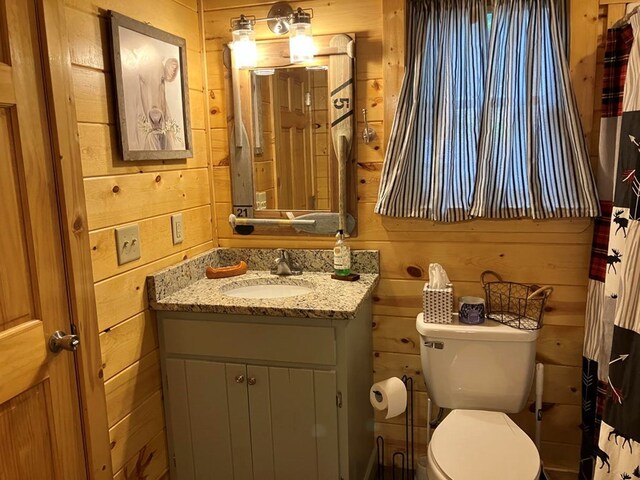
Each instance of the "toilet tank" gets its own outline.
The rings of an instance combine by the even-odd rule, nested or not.
[[[459,323],[456,315],[452,324],[424,323],[422,313],[416,318],[416,326],[421,338],[421,361],[428,395],[437,406],[452,409],[490,410],[511,413],[520,412],[525,405],[532,385],[534,374],[536,343],[539,331],[519,330],[488,319],[482,325],[467,325]]]

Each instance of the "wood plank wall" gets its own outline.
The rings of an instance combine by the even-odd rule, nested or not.
[[[335,197],[330,197],[329,190],[333,182],[336,169],[330,170],[329,165],[329,150],[330,138],[327,130],[329,114],[328,101],[329,97],[327,89],[328,81],[326,72],[310,71],[309,76],[312,87],[312,108],[310,114],[310,121],[314,127],[312,131],[313,159],[315,182],[314,194],[316,199],[316,209],[330,209],[330,205],[336,203]]]
[[[275,208],[276,204],[276,186],[274,165],[275,155],[275,145],[274,124],[272,112],[273,82],[271,76],[260,76],[257,80],[258,89],[260,89],[262,101],[261,107],[262,119],[262,134],[263,152],[261,156],[256,158],[254,165],[254,183],[256,192],[265,192],[266,196],[266,208],[271,209]]]
[[[216,242],[212,222],[211,180],[203,70],[202,40],[197,0],[65,0],[65,11],[73,69],[73,86],[78,124],[99,328],[114,479],[145,478],[153,480],[167,476],[168,462],[159,365],[158,344],[155,320],[147,305],[145,282],[146,275],[213,247]],[[116,139],[116,117],[106,13],[110,9],[186,38],[194,153],[193,159],[155,162],[122,162]],[[141,252],[139,260],[118,267],[115,246],[114,228],[131,222],[139,225]],[[172,245],[170,215],[176,212],[183,212],[185,239],[182,244]]]
[[[230,40],[229,19],[241,13],[265,16],[269,5],[249,0],[206,0],[204,14],[208,76],[203,84],[197,0],[65,0],[73,68],[74,89],[86,192],[109,421],[115,478],[126,479],[155,451],[145,472],[151,480],[165,475],[167,464],[155,324],[146,304],[144,276],[215,245],[288,248],[331,247],[331,239],[265,236],[234,238],[225,220],[230,212],[226,95],[221,60],[221,46]],[[383,218],[373,214],[384,150],[402,73],[402,0],[327,2],[301,0],[300,6],[314,8],[314,34],[354,31],[357,36],[357,112],[366,107],[378,139],[366,146],[359,140],[363,124],[358,117],[358,200],[359,236],[351,241],[354,248],[373,248],[381,251],[382,279],[374,297],[374,377],[409,374],[417,379],[418,437],[423,444],[426,394],[421,375],[418,340],[412,323],[420,308],[420,293],[430,261],[444,263],[456,285],[456,295],[482,293],[477,280],[482,269],[494,268],[513,281],[547,283],[556,287],[538,346],[538,359],[546,365],[545,401],[552,405],[545,416],[543,456],[546,465],[569,478],[577,469],[579,436],[580,368],[591,225],[589,221],[511,222],[476,221],[453,225],[441,225],[423,221]],[[195,155],[194,159],[131,165],[120,160],[116,140],[105,12],[110,8],[187,38]],[[597,152],[599,108],[595,66],[603,31],[621,11],[621,3],[572,0],[571,68],[581,113],[594,156]],[[140,224],[142,259],[118,268],[115,256],[113,227],[133,222]],[[397,446],[403,436],[403,417],[387,421],[379,417],[375,428]],[[180,246],[172,246],[169,216],[183,210],[187,240]],[[533,416],[521,413],[514,418],[531,432]],[[219,241],[211,224],[211,194],[216,206]],[[259,25],[258,38],[272,37]]]
[[[381,255],[381,282],[374,295],[374,375],[376,379],[407,374],[416,378],[418,415],[417,437],[423,449],[425,441],[425,414],[426,394],[421,372],[418,337],[414,327],[415,316],[421,309],[421,292],[430,262],[443,263],[455,283],[455,295],[482,295],[479,274],[486,269],[496,270],[509,280],[527,283],[549,284],[555,287],[538,344],[538,360],[546,365],[544,402],[550,403],[544,421],[542,454],[546,468],[555,470],[555,478],[575,478],[579,460],[580,386],[584,316],[592,227],[590,220],[534,222],[527,220],[504,221],[477,221],[448,225],[426,221],[385,218],[373,214],[386,143],[403,72],[403,0],[353,0],[348,2],[301,0],[295,6],[314,8],[313,34],[355,32],[357,47],[357,93],[358,237],[351,240],[352,248],[378,249]],[[332,240],[284,236],[233,236],[226,221],[230,211],[229,161],[227,148],[226,105],[221,50],[223,44],[230,41],[229,20],[241,14],[265,17],[270,3],[251,0],[204,0],[204,14],[213,164],[219,242],[221,246],[305,248],[332,246]],[[571,71],[586,135],[597,145],[597,121],[594,128],[596,49],[600,29],[598,0],[571,0]],[[388,444],[395,446],[403,439],[404,419],[400,417],[387,421],[378,416],[375,431],[386,436]],[[365,106],[378,137],[367,146],[361,140],[362,123],[360,113]],[[532,434],[534,422],[532,413],[514,415],[517,422]],[[256,30],[257,38],[273,38],[265,26],[259,23]]]

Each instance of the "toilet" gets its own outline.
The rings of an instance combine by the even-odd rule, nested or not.
[[[468,325],[459,323],[456,315],[451,324],[426,323],[422,313],[417,316],[416,326],[421,338],[421,363],[429,397],[438,406],[452,410],[434,431],[427,451],[427,474],[429,480],[538,480],[540,473],[540,460],[538,451],[532,440],[506,414],[519,412],[524,408],[532,385],[534,374],[536,343],[539,331],[519,330],[488,319],[481,325]]]

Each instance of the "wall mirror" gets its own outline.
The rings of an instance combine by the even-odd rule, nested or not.
[[[345,212],[346,231],[355,228],[356,197],[354,148],[355,136],[354,55],[355,49],[354,34],[314,36],[316,51],[313,61],[292,65],[289,58],[289,42],[285,40],[257,41],[258,59],[255,69],[235,69],[231,51],[226,63],[231,70],[231,88],[233,92],[233,118],[230,122],[229,139],[233,212],[238,218],[271,219],[293,219],[321,212],[334,215],[322,215],[322,232],[309,228],[295,228],[290,231],[332,235],[339,227],[339,211]],[[255,231],[273,233],[269,228],[260,228]],[[340,164],[345,163],[341,175]]]

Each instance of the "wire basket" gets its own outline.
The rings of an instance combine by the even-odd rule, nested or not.
[[[485,291],[487,317],[512,327],[524,330],[536,330],[542,327],[545,303],[554,289],[549,286],[540,287],[536,285],[529,285],[503,281],[498,273],[491,271],[486,271],[481,274],[481,282]],[[488,274],[495,277],[498,281],[487,281]]]

